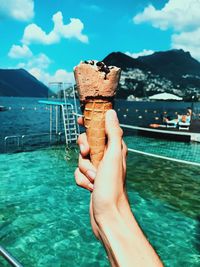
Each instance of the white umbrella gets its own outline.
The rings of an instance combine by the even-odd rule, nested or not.
[[[160,94],[156,94],[154,95],[149,97],[150,100],[174,100],[179,101],[183,99],[182,97],[177,96],[173,94],[167,93],[158,93]]]

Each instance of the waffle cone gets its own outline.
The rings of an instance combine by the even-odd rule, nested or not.
[[[96,168],[97,168],[99,164],[103,157],[105,148],[106,141],[105,130],[105,112],[110,109],[112,109],[112,102],[111,102],[107,100],[101,100],[97,99],[99,100],[91,100],[87,102],[86,102],[84,110],[84,124],[86,128],[86,132],[88,141],[90,148],[90,155],[91,161]]]

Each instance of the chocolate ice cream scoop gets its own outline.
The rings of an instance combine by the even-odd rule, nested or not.
[[[109,67],[106,66],[103,62],[99,62],[91,60],[90,61],[86,61],[82,62],[77,66],[74,69],[74,73],[79,93],[80,101],[85,101],[90,98],[99,97],[106,97],[110,98],[114,96],[116,93],[117,87],[119,82],[121,69],[113,66]]]

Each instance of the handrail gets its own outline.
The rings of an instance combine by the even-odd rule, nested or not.
[[[13,135],[4,137],[4,151],[7,152],[13,145],[16,149],[17,148],[23,149],[26,145],[26,138],[28,141],[28,138],[32,138],[33,141],[35,137],[36,138],[41,137],[45,137],[49,135],[49,133],[35,133],[31,134],[17,135]],[[54,132],[52,132],[52,136],[56,136],[58,135]],[[16,142],[12,143],[9,143],[10,140],[14,140]]]
[[[0,247],[0,255],[9,263],[10,263],[11,266],[16,267],[23,267],[8,251],[1,246]]]
[[[4,137],[4,149],[6,153],[8,144],[7,142],[9,141],[7,140],[14,139],[17,141],[17,147],[21,146],[20,145],[21,136],[19,135],[10,135],[12,136],[8,136]]]
[[[77,102],[76,101],[75,90],[75,86],[73,86],[73,97],[74,103],[75,113],[78,113]],[[80,133],[80,129],[79,124],[76,125],[78,132],[79,135]]]
[[[6,140],[10,138],[19,138],[21,136],[19,135],[10,135],[12,136],[8,136],[4,137],[4,140]]]

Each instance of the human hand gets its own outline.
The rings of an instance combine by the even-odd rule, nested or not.
[[[88,156],[89,154],[89,143],[88,145],[86,134],[79,135],[78,143],[80,148],[79,162],[78,167],[75,172],[76,183],[80,186],[91,191],[90,212],[91,223],[93,231],[97,238],[102,241],[106,250],[112,267],[120,266],[129,267],[135,266],[146,267],[164,267],[155,251],[146,238],[134,217],[133,213],[131,211],[125,188],[126,166],[126,161],[127,149],[125,144],[122,139],[122,132],[116,114],[114,110],[110,110],[106,112],[105,119],[105,127],[107,139],[108,141],[106,145],[104,156],[97,169],[92,164]],[[83,125],[83,120],[79,118],[79,123]]]
[[[97,169],[92,164],[88,156],[89,154],[89,146],[86,135],[85,133],[80,135],[78,139],[78,143],[80,148],[79,163],[75,173],[76,184],[92,192],[91,196],[90,211],[91,222],[93,230],[96,236],[100,239],[100,230],[98,225],[108,216],[112,216],[112,213],[122,208],[125,203],[127,203],[127,199],[125,189],[126,163],[127,148],[122,138],[123,133],[119,125],[119,122],[116,114],[114,110],[110,110],[106,112],[105,119],[105,129],[108,142],[106,145],[104,156]],[[78,119],[79,124],[83,124],[82,118]]]

